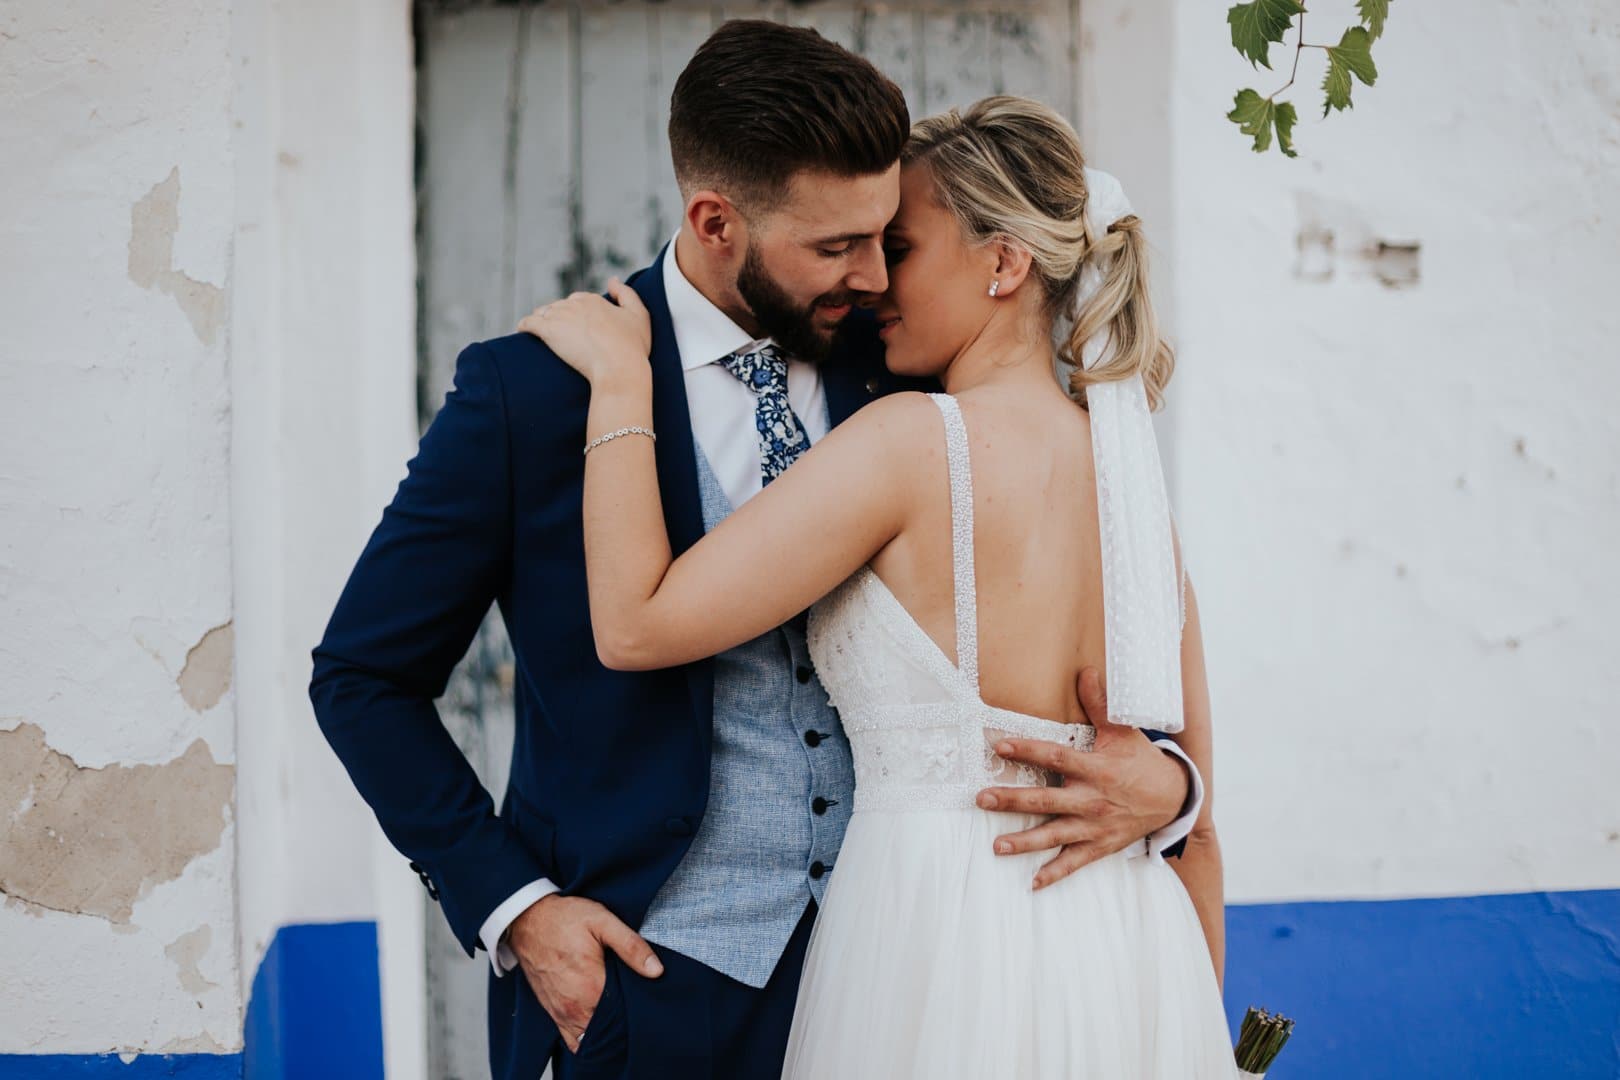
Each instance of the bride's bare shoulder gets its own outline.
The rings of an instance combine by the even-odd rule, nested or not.
[[[941,442],[942,421],[939,408],[931,399],[931,395],[920,391],[900,391],[877,399],[859,409],[833,431],[827,441],[831,442],[834,436],[853,447],[856,443],[871,451],[898,451],[909,454]]]
[[[945,455],[940,410],[924,392],[904,391],[890,394],[866,404],[832,430],[806,455],[807,475],[842,477],[844,483],[863,477],[861,491],[886,493],[882,497],[897,497],[915,488],[915,481]]]

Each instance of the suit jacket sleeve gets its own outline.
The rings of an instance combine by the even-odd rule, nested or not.
[[[315,649],[310,695],[320,727],[392,843],[435,888],[448,921],[462,946],[472,954],[482,922],[504,899],[550,871],[496,813],[490,796],[443,726],[434,704],[494,600],[506,593],[511,571],[513,507],[508,428],[499,371],[484,345],[472,345],[458,359],[453,390],[423,439],[407,474],[349,578],[320,645]]]

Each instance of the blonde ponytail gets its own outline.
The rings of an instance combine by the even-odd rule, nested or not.
[[[1161,408],[1165,389],[1174,371],[1174,351],[1160,335],[1149,287],[1147,243],[1138,217],[1132,214],[1110,225],[1107,235],[1089,246],[1084,259],[1108,259],[1103,284],[1077,314],[1058,356],[1073,367],[1068,384],[1072,398],[1084,405],[1087,385],[1122,380],[1141,374],[1151,409]],[[1088,371],[1078,365],[1083,344],[1095,333],[1105,329],[1107,344],[1103,359]]]

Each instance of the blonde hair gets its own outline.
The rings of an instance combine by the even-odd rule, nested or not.
[[[1086,220],[1085,162],[1076,132],[1060,114],[1035,100],[1013,96],[995,96],[915,123],[901,161],[928,165],[938,201],[955,216],[969,245],[1006,241],[1030,252],[1033,272],[1043,290],[1045,313],[1055,329],[1062,320],[1071,320],[1070,331],[1058,347],[1058,357],[1073,366],[1069,395],[1084,406],[1088,385],[1142,375],[1151,407],[1158,409],[1174,367],[1174,352],[1161,337],[1149,292],[1147,246],[1139,218],[1132,213],[1109,226],[1104,236],[1093,236]],[[1102,285],[1081,310],[1074,312],[1081,268],[1089,260],[1108,260]],[[1101,362],[1088,371],[1080,366],[1081,347],[1094,332],[1106,327],[1110,346]]]

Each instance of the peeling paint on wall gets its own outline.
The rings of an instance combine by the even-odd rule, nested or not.
[[[174,1038],[151,1051],[146,1052],[160,1055],[203,1054],[212,1055],[232,1052],[234,1048],[224,1045],[205,1032],[194,1035]]]
[[[1421,280],[1421,243],[1407,238],[1392,239],[1379,235],[1360,206],[1311,192],[1295,191],[1298,220],[1295,235],[1294,277],[1303,282],[1327,283],[1340,276],[1369,277],[1392,289],[1417,286]]]
[[[64,913],[96,915],[117,923],[128,923],[135,903],[155,885],[177,878],[192,860],[219,847],[234,790],[235,766],[217,763],[203,740],[195,740],[179,758],[165,764],[84,768],[47,745],[42,728],[27,722],[0,737],[0,894]]]
[[[197,280],[174,267],[174,242],[179,226],[178,204],[181,188],[178,167],[132,206],[128,269],[129,278],[137,285],[172,296],[186,315],[199,339],[208,346],[214,343],[226,312],[225,292],[220,286]]]
[[[195,711],[202,712],[216,705],[230,686],[234,659],[234,631],[232,623],[228,622],[208,631],[198,643],[188,652],[185,664],[176,681],[185,702]]]
[[[211,941],[212,931],[211,926],[203,925],[177,939],[164,948],[165,955],[178,966],[180,984],[188,993],[199,994],[218,985],[202,975],[200,968],[201,961],[206,954]]]

